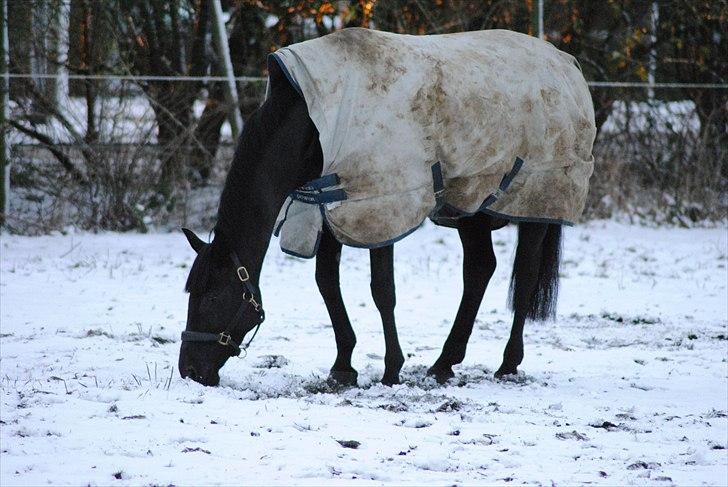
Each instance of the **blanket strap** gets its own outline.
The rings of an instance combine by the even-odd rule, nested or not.
[[[335,189],[327,190],[325,189],[340,184],[339,176],[335,173],[320,177],[307,183],[303,186],[295,190],[291,194],[291,199],[309,204],[313,204],[320,205],[340,201],[347,199],[347,193],[342,189]]]
[[[307,183],[289,194],[290,198],[283,217],[277,226],[274,230],[274,235],[278,237],[283,226],[287,219],[289,211],[294,201],[298,201],[306,204],[317,205],[323,210],[323,204],[346,200],[348,196],[343,189],[325,189],[340,185],[340,180],[337,174],[333,173],[318,178]]]
[[[496,202],[506,191],[521,168],[524,162],[520,157],[516,157],[515,161],[511,170],[504,175],[496,191],[487,197],[482,204],[479,209],[480,210],[484,209]]]
[[[436,205],[433,211],[437,211],[443,206],[444,202],[444,182],[442,173],[441,162],[439,161],[434,164],[431,167],[433,182],[433,188]]]

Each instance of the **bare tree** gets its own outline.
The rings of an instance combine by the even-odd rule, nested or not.
[[[211,58],[209,48],[210,15],[209,2],[202,0],[119,0],[108,4],[108,13],[116,16],[116,38],[123,64],[132,74],[166,76],[203,76],[207,74]],[[160,204],[171,205],[175,182],[181,177],[192,145],[197,145],[193,130],[193,105],[203,87],[202,81],[156,81],[152,80],[139,83],[151,102],[158,126],[157,143],[167,150],[162,151],[160,179],[158,185]]]

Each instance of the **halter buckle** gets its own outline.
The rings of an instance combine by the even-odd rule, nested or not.
[[[225,332],[221,332],[219,335],[218,343],[221,345],[225,346],[229,345],[231,340],[231,336],[229,334]]]
[[[247,282],[250,278],[249,274],[247,270],[244,266],[239,266],[236,271],[237,275],[241,282]]]

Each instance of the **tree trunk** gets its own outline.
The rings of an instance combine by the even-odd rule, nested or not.
[[[10,172],[9,148],[7,145],[6,136],[7,132],[6,121],[8,117],[9,103],[9,78],[7,77],[8,69],[9,50],[7,12],[7,0],[0,0],[0,75],[2,75],[0,94],[1,96],[2,110],[0,110],[0,131],[2,131],[2,139],[0,142],[0,177],[2,177],[2,183],[0,186],[0,226],[4,226],[6,219],[6,213],[9,207]]]

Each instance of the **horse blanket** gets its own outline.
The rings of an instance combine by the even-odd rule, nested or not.
[[[302,257],[314,257],[324,223],[342,244],[370,248],[390,244],[417,228],[429,215],[436,223],[450,225],[460,217],[482,211],[510,220],[572,224],[583,211],[593,165],[592,146],[596,134],[593,107],[587,85],[575,58],[536,38],[502,29],[442,35],[415,36],[352,28],[280,49],[271,55],[268,63],[277,62],[281,70],[271,70],[269,85],[288,82],[304,97],[310,117],[318,130],[323,156],[323,176],[292,193],[282,207],[275,229],[284,251]]]

